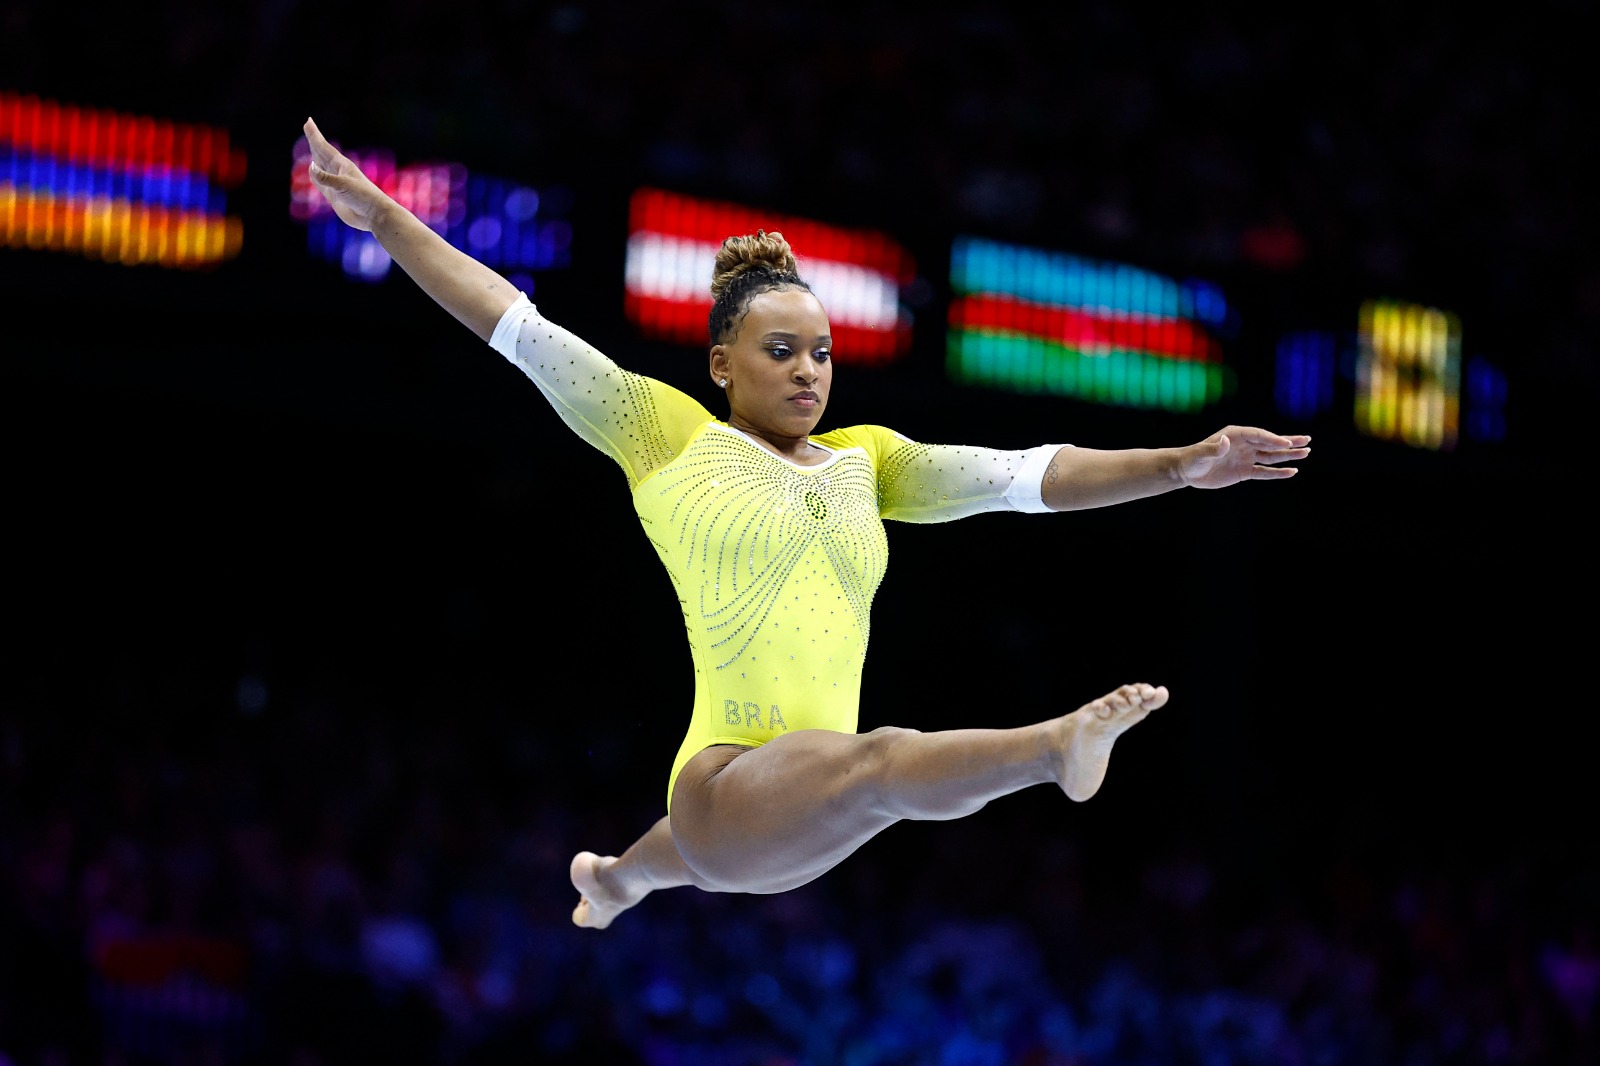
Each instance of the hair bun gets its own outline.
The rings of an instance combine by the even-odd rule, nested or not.
[[[798,263],[790,245],[780,232],[757,229],[753,234],[727,237],[723,242],[715,258],[711,288],[712,299],[716,300],[737,277],[750,270],[765,270],[776,275],[798,275]]]

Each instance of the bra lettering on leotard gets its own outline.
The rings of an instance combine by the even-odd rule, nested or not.
[[[729,699],[723,701],[723,717],[725,725],[761,728],[761,704],[747,701],[741,706],[738,701]],[[775,732],[786,732],[788,727],[777,704],[772,704],[768,712],[769,718],[768,729]]]

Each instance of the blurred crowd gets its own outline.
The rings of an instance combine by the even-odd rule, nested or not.
[[[1595,869],[1506,855],[1462,864],[1356,852],[1318,836],[1249,864],[1211,841],[1153,835],[1111,847],[1070,813],[1049,824],[1016,825],[1005,804],[961,822],[898,827],[826,879],[786,895],[746,898],[679,889],[653,896],[604,932],[571,927],[566,864],[578,847],[622,839],[655,816],[653,789],[616,788],[625,762],[562,766],[573,754],[534,742],[541,708],[509,708],[470,679],[439,676],[408,698],[404,684],[329,678],[286,690],[247,670],[230,691],[129,658],[100,677],[100,713],[53,712],[33,695],[0,723],[0,1060],[5,1066],[566,1062],[712,1066],[865,1064],[1262,1064],[1510,1064],[1579,1066],[1600,1054],[1600,942],[1596,941]],[[414,714],[416,706],[451,707],[449,715]]]

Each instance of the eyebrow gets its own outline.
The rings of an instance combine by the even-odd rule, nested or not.
[[[763,340],[780,339],[799,342],[800,335],[787,331],[774,330],[763,335]],[[831,345],[832,341],[831,334],[823,334],[816,337],[817,342]]]

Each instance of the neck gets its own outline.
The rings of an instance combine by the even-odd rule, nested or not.
[[[778,434],[749,425],[736,417],[730,415],[727,424],[756,440],[769,450],[780,456],[793,461],[801,462],[826,450],[812,443],[808,435],[790,435]]]

